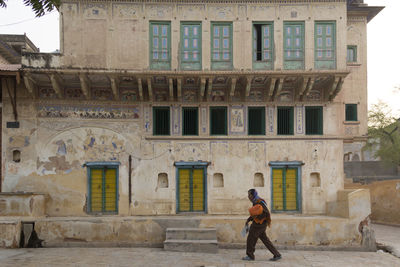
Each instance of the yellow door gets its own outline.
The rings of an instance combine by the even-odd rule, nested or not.
[[[116,169],[106,169],[105,172],[105,211],[110,212],[116,211]]]
[[[193,211],[204,211],[204,170],[202,169],[193,169]]]
[[[204,197],[205,193],[204,182],[204,169],[183,169],[183,168],[178,171],[179,190],[178,195],[178,209],[180,212],[201,211],[205,211]]]
[[[273,197],[273,209],[278,211],[282,211],[284,209],[283,202],[283,169],[273,169],[273,183],[272,187]]]
[[[92,169],[91,172],[91,211],[94,212],[101,212],[102,210],[102,181],[103,173],[102,169]]]
[[[297,197],[298,199],[297,190],[297,169],[293,168],[284,169],[282,168],[273,168],[272,173],[272,203],[274,211],[294,211],[298,210]]]
[[[90,190],[90,212],[117,212],[117,169],[100,168],[96,169],[91,169]]]
[[[296,169],[287,169],[286,172],[286,210],[297,210],[297,196]]]
[[[188,169],[179,169],[179,207],[180,211],[190,211],[190,170]]]

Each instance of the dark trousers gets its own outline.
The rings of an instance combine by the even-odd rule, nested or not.
[[[247,239],[247,244],[246,253],[249,257],[253,259],[255,258],[254,254],[255,248],[258,238],[262,241],[267,248],[275,257],[280,256],[280,254],[267,236],[265,231],[267,226],[266,223],[262,224],[257,224],[253,222],[250,228]]]

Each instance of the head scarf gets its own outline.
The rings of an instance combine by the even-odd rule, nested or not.
[[[261,198],[258,196],[258,192],[254,189],[250,189],[250,190],[247,191],[250,192],[252,194],[253,198],[252,200],[253,204],[257,203],[257,200]]]

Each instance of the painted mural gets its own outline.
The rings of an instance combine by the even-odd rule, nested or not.
[[[107,107],[91,105],[91,106],[70,105],[66,106],[58,105],[38,105],[37,108],[38,113],[38,117],[43,118],[69,118],[92,119],[139,119],[140,114],[139,107],[135,106],[119,107],[115,107],[109,106]]]

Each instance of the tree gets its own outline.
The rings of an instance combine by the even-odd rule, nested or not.
[[[369,139],[364,149],[372,151],[374,153],[374,157],[378,158],[378,157],[389,165],[393,165],[400,166],[400,119],[396,119],[392,114],[392,111],[386,103],[380,102],[378,104],[374,104],[368,114],[368,135]]]
[[[50,12],[54,10],[54,9],[58,10],[61,0],[23,0],[24,4],[31,7],[37,17],[39,17],[43,16],[46,12]],[[8,0],[0,0],[0,7],[5,7],[7,6],[6,1]]]

